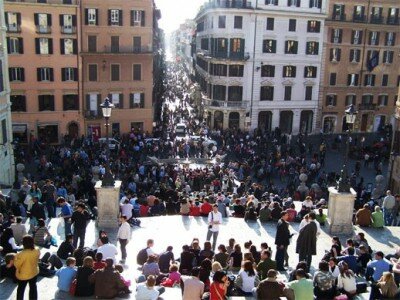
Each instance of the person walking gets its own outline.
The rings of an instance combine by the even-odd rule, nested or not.
[[[42,189],[42,198],[45,202],[48,214],[48,218],[54,218],[55,216],[55,212],[56,204],[55,199],[56,201],[56,188],[53,183],[50,179],[47,179],[45,184]]]
[[[285,260],[287,265],[288,261],[288,258],[287,249],[290,242],[291,235],[289,229],[289,225],[287,221],[289,216],[287,212],[288,211],[284,211],[282,212],[281,213],[281,217],[277,224],[277,230],[275,239],[275,243],[277,248],[275,259],[277,264],[277,270],[280,271],[284,271],[284,262]]]
[[[65,232],[65,236],[66,236],[71,233],[71,217],[73,212],[72,208],[70,204],[66,202],[65,198],[61,197],[60,196],[57,200],[57,204],[61,206],[61,212],[59,216],[63,218],[65,226],[64,225]]]
[[[219,205],[215,204],[213,205],[213,209],[208,215],[208,229],[207,236],[206,240],[209,241],[211,240],[211,236],[213,237],[213,241],[212,245],[214,251],[216,247],[216,243],[219,232],[219,225],[222,224],[222,215],[218,210],[218,206]]]
[[[29,300],[38,299],[37,286],[36,284],[37,280],[37,276],[39,272],[38,264],[40,255],[40,251],[34,247],[34,241],[33,236],[27,235],[23,237],[22,243],[23,245],[23,250],[15,255],[14,265],[16,269],[16,277],[18,282],[17,295],[17,300],[23,300],[26,286],[29,282]]]
[[[383,210],[385,226],[390,226],[392,225],[393,217],[393,210],[395,206],[396,202],[395,197],[392,195],[390,190],[387,190],[386,195],[386,197],[384,198],[382,206]]]
[[[117,236],[118,239],[120,244],[121,252],[121,263],[125,263],[125,262],[127,255],[126,246],[128,243],[131,237],[131,228],[128,222],[127,221],[127,217],[123,214],[120,218],[121,224],[118,231]]]
[[[87,224],[90,217],[89,213],[86,211],[86,207],[83,203],[79,203],[76,210],[72,213],[71,220],[71,225],[73,224],[74,228],[73,233],[73,244],[74,248],[77,248],[78,242],[78,238],[79,240],[79,248],[84,248],[86,230]]]
[[[299,255],[299,261],[306,261],[308,270],[305,270],[308,272],[311,265],[312,255],[316,255],[316,245],[318,229],[317,225],[315,221],[315,214],[316,213],[312,212],[308,214],[311,221],[305,225],[299,232],[299,233],[296,245],[296,251]]]

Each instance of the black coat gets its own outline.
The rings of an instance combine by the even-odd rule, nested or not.
[[[282,246],[280,245],[287,246],[290,244],[290,237],[291,237],[289,229],[288,224],[285,220],[281,219],[280,218],[277,224],[277,230],[275,240],[275,244],[278,246]]]
[[[311,222],[302,228],[299,233],[296,245],[296,253],[297,253],[301,256],[312,255],[316,255],[316,247],[317,233],[318,229],[316,224],[315,222],[317,221],[311,221]]]
[[[77,273],[76,280],[77,278],[77,283],[76,287],[75,296],[83,296],[88,297],[93,295],[94,293],[94,284],[89,283],[88,279],[91,274],[94,273],[95,270],[91,268],[85,267],[79,267]]]

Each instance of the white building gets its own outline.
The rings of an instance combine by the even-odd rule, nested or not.
[[[196,18],[197,28],[196,53],[196,77],[206,96],[204,100],[207,120],[211,128],[231,128],[271,130],[278,126],[285,133],[311,132],[315,130],[319,90],[326,0],[266,0],[260,1],[210,0],[200,11]]]
[[[4,17],[4,5],[3,0],[0,0],[0,44],[1,42],[0,51],[0,185],[10,185],[14,182],[15,176],[14,157],[12,145],[11,108],[10,97],[10,91],[8,71],[8,62],[6,44],[6,29]]]

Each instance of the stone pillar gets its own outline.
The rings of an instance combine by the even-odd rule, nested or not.
[[[97,180],[95,187],[97,198],[97,205],[98,211],[97,226],[100,228],[118,228],[119,222],[118,223],[119,209],[119,196],[121,184],[121,181],[115,181],[114,187],[102,187],[102,182]]]
[[[347,234],[349,235],[353,233],[353,222],[352,224],[353,217],[354,205],[356,193],[351,187],[350,193],[339,193],[336,187],[328,187],[329,194],[328,215],[328,226],[330,234]]]

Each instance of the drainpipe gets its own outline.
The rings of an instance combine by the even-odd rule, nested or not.
[[[257,26],[257,22],[258,16],[256,12],[256,11],[258,7],[258,0],[256,0],[256,4],[254,9],[255,17],[254,33],[253,46],[253,54],[252,73],[251,90],[250,109],[250,117],[249,115],[250,120],[250,124],[251,124],[253,108],[253,103],[254,89],[255,69],[255,62],[256,50],[256,46]],[[250,127],[249,130],[250,132]]]

